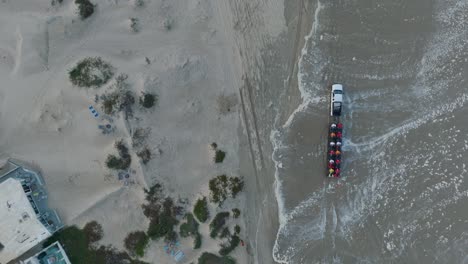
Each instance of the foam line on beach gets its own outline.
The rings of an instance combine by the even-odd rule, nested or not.
[[[281,167],[281,161],[275,157],[276,151],[281,148],[283,144],[281,143],[279,130],[276,129],[271,132],[270,137],[273,147],[272,159],[275,165],[275,193],[278,205],[278,209],[279,227],[273,249],[273,258],[276,262],[285,264],[289,263],[288,256],[280,255],[278,241],[280,235],[288,221],[287,213],[285,207],[284,197],[282,191],[281,180],[279,176],[279,170]],[[298,113],[304,112],[307,108],[309,104],[322,101],[320,97],[314,97],[311,93],[307,91],[303,79],[304,75],[303,70],[303,59],[307,53],[308,43],[311,38],[316,35],[319,23],[318,18],[319,14],[323,7],[319,0],[315,9],[313,26],[309,34],[305,38],[305,44],[301,51],[301,55],[298,62],[298,86],[301,96],[302,102],[289,117],[282,127],[284,128],[288,128],[296,117]]]

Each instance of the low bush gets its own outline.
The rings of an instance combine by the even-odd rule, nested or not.
[[[119,154],[119,157],[115,156],[116,155],[111,154],[107,157],[106,164],[108,168],[113,169],[120,170],[124,170],[128,169],[131,163],[131,155],[130,155],[127,147],[124,142],[121,140],[115,143],[115,146]]]
[[[175,207],[171,198],[166,198],[162,205],[156,213],[151,215],[150,221],[150,225],[147,232],[149,237],[153,239],[158,239],[164,236],[166,241],[174,241],[177,237],[177,233],[173,232],[174,227],[178,224],[178,220],[176,218]]]
[[[102,106],[104,113],[110,115],[114,113],[118,108],[117,106],[118,102],[118,97],[116,94],[113,94],[109,95],[103,96]]]
[[[226,155],[226,152],[225,152],[221,150],[216,150],[214,159],[215,163],[219,163],[223,162],[224,159]]]
[[[149,240],[149,239],[145,232],[141,231],[135,231],[137,232],[132,232],[128,234],[124,241],[125,248],[129,251],[131,255],[142,257],[144,256],[144,252]]]
[[[207,201],[206,197],[201,198],[203,199],[198,199],[194,207],[194,212],[193,212],[196,218],[201,222],[206,222],[206,221],[209,217],[209,213]]]
[[[239,244],[240,242],[240,238],[236,235],[232,235],[228,243],[224,244],[222,244],[220,249],[219,252],[220,255],[225,256],[232,252]]]
[[[147,164],[151,159],[151,152],[146,146],[144,149],[136,153],[137,156],[142,160],[143,164]]]
[[[85,233],[88,243],[93,243],[98,241],[102,239],[103,235],[103,231],[102,227],[99,223],[95,221],[91,221],[84,226],[83,231]]]
[[[209,181],[209,186],[211,197],[211,201],[215,203],[217,203],[221,205],[227,197],[228,193],[228,179],[226,175],[221,175],[214,178]]]
[[[149,93],[143,93],[139,100],[140,104],[145,108],[150,108],[154,106],[157,103],[158,97],[157,95]]]
[[[94,5],[88,0],[75,0],[75,3],[78,7],[80,17],[84,20],[85,19],[92,15],[94,13],[94,9],[95,5]]]
[[[217,214],[212,221],[209,226],[210,228],[210,237],[214,238],[217,237],[217,236],[219,232],[224,226],[226,222],[226,219],[229,217],[230,213],[228,212],[221,212]]]
[[[132,17],[131,19],[130,17],[130,28],[131,28],[133,32],[139,32],[139,19],[137,18]]]
[[[241,228],[239,225],[236,225],[234,228],[235,234],[238,234],[236,235],[240,234]]]
[[[198,229],[199,225],[197,221],[196,221],[191,213],[189,213],[185,215],[185,218],[186,222],[180,225],[180,235],[181,237],[185,237],[192,236],[198,233]]]
[[[234,199],[236,197],[238,193],[242,191],[244,186],[244,183],[242,179],[238,177],[230,177],[229,182],[229,186],[231,194],[231,195]]]
[[[78,62],[74,68],[69,71],[69,78],[73,85],[81,87],[100,87],[112,78],[114,74],[114,70],[112,66],[108,63],[104,61],[99,57],[88,57]]]
[[[232,208],[233,216],[234,218],[238,218],[240,215],[240,210],[238,208],[234,208],[233,210]]]
[[[225,175],[219,175],[209,181],[210,197],[212,202],[217,203],[220,205],[229,197],[235,198],[239,192],[243,190],[244,183],[242,179],[238,177],[228,177]]]
[[[47,247],[57,241],[61,244],[66,251],[67,254],[71,263],[76,264],[91,264],[89,263],[98,264],[149,264],[144,262],[132,259],[127,253],[121,252],[110,246],[101,246],[98,248],[91,247],[90,240],[89,234],[85,233],[91,231],[93,234],[99,224],[94,224],[88,225],[88,231],[72,226],[66,227],[55,233],[43,243],[43,247]]]
[[[202,238],[201,234],[197,233],[195,236],[194,241],[194,247],[192,248],[196,249],[199,249],[201,247],[202,243]]]
[[[231,235],[228,227],[224,227],[220,233],[219,237],[222,238],[226,238],[230,236]]]
[[[232,258],[228,256],[223,256],[221,257],[211,253],[205,252],[199,257],[198,262],[198,264],[236,264],[236,261]]]

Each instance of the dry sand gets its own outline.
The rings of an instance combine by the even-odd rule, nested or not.
[[[302,16],[295,16],[303,9],[302,1],[292,1],[286,11],[281,0],[268,1],[162,0],[145,0],[143,7],[137,7],[132,0],[96,0],[97,7],[94,14],[83,22],[77,15],[75,4],[70,0],[52,6],[50,0],[1,0],[0,8],[0,153],[40,166],[48,186],[51,207],[56,208],[66,224],[82,224],[95,219],[103,225],[105,234],[102,244],[110,243],[123,249],[123,240],[128,232],[145,229],[148,223],[141,210],[144,196],[142,189],[160,181],[173,197],[194,199],[207,194],[207,181],[222,172],[230,176],[244,176],[247,184],[247,194],[225,204],[224,208],[243,207],[248,216],[239,221],[247,247],[239,247],[234,253],[240,263],[273,263],[271,252],[277,226],[276,201],[274,195],[274,177],[269,151],[268,126],[257,128],[254,103],[262,109],[257,114],[268,114],[268,101],[258,94],[266,63],[264,55],[274,49],[286,66],[279,69],[278,79],[294,76],[297,54],[303,34]],[[95,96],[104,93],[113,81],[98,89],[86,89],[71,86],[67,72],[79,60],[88,56],[99,56],[113,65],[118,73],[128,73],[131,88],[135,93],[152,92],[159,95],[159,103],[154,109],[146,110],[136,106],[133,118],[126,123],[121,115],[114,118],[115,133],[103,136],[97,126],[105,123],[101,108],[94,103]],[[135,155],[128,185],[109,175],[104,163],[108,154],[114,151],[113,142],[122,138],[130,143],[130,134],[138,128],[150,128],[145,143],[155,155],[147,165],[141,165]],[[151,243],[145,259],[152,263],[173,263],[163,252],[161,243]],[[213,164],[209,145],[212,141],[227,152],[226,160],[220,165]],[[201,251],[192,251],[190,242],[182,240],[188,263],[196,259]],[[215,251],[218,242],[205,239],[202,250]],[[132,16],[138,19],[139,32],[132,32],[129,20]],[[95,119],[87,109],[93,104],[102,115]],[[246,80],[253,80],[253,85],[247,85]],[[168,22],[172,29],[165,29]]]

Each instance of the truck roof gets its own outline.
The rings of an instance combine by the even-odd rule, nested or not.
[[[335,102],[343,102],[343,98],[342,94],[335,94],[333,100]]]
[[[341,84],[333,84],[332,87],[332,91],[338,90],[343,91],[343,85]]]

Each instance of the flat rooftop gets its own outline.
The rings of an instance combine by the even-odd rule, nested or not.
[[[62,222],[55,211],[48,208],[47,199],[47,192],[45,188],[44,183],[40,175],[19,165],[9,161],[7,166],[3,166],[4,169],[0,175],[0,264],[4,264],[18,257],[50,236],[63,226]]]
[[[4,248],[0,250],[0,263],[6,263],[16,258],[48,237],[51,236],[51,232],[40,222],[26,194],[23,190],[22,184],[18,179],[10,178],[0,183],[0,242]]]
[[[56,242],[39,252],[34,256],[26,260],[21,262],[21,264],[71,264],[65,252],[59,242]]]

